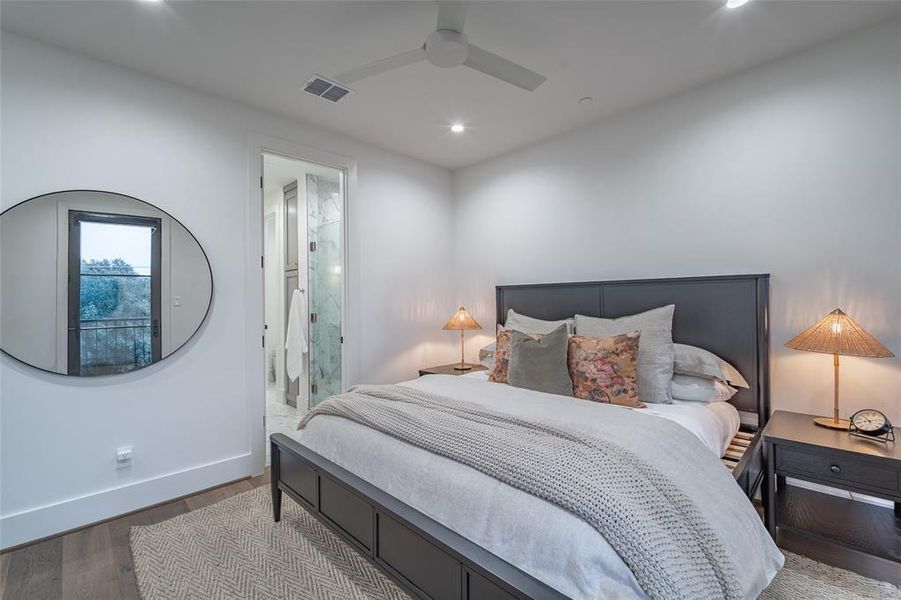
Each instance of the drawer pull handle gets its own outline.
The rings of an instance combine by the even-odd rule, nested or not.
[[[835,474],[837,474],[841,472],[841,468],[837,465],[834,464],[830,466],[830,471]]]

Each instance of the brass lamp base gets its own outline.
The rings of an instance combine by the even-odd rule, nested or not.
[[[815,417],[814,421],[816,425],[832,429],[850,431],[850,421],[839,418],[839,354],[834,354],[833,360],[834,374],[833,411],[833,417]]]
[[[461,371],[467,371],[472,369],[472,366],[464,364],[459,364],[461,365],[454,366],[454,370]]]
[[[815,417],[814,420],[815,424],[821,426],[833,429],[842,430],[849,430],[850,426],[850,421],[842,419],[835,420],[835,419],[828,417]]]

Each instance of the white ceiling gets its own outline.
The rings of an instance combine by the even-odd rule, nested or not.
[[[0,1],[0,18],[3,28],[101,59],[319,125],[392,150],[450,168],[466,166],[643,103],[648,102],[901,14],[901,2],[758,0],[735,10],[724,9],[722,0],[587,2],[472,2],[468,9],[465,31],[472,42],[548,76],[547,82],[531,94],[464,67],[441,69],[422,62],[353,85],[357,92],[336,105],[305,93],[298,88],[311,74],[333,75],[366,62],[416,48],[435,27],[437,8],[433,2],[356,2],[172,1],[155,3],[125,0],[117,1]],[[447,126],[457,120],[469,128],[462,135],[450,134]],[[577,103],[582,96],[595,97],[589,106]]]

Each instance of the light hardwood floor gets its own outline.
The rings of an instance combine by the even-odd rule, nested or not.
[[[139,600],[129,542],[129,530],[131,526],[152,524],[207,506],[235,495],[269,483],[268,469],[264,475],[240,481],[134,513],[4,553],[0,557],[0,599],[9,600]]]

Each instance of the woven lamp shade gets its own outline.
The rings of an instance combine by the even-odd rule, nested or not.
[[[838,355],[880,358],[891,357],[895,355],[840,309],[835,309],[824,318],[789,341],[784,345],[790,348],[806,351]]]
[[[478,330],[482,329],[480,325],[468,312],[464,307],[460,307],[458,311],[446,322],[442,329],[445,330]]]

